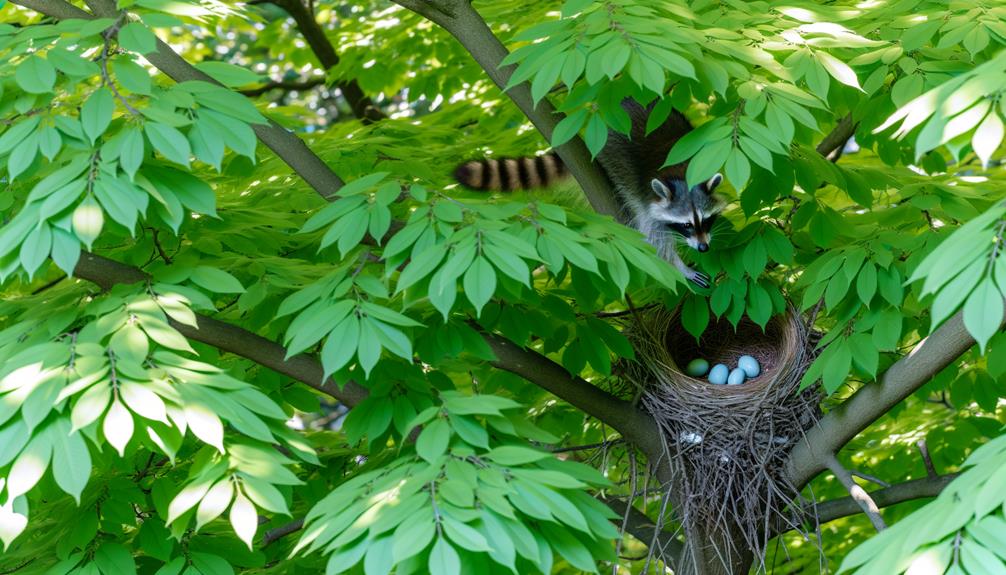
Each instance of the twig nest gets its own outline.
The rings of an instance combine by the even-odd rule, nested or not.
[[[807,518],[795,516],[800,505],[789,505],[801,496],[782,471],[786,453],[816,420],[820,395],[815,388],[799,391],[799,383],[814,354],[807,331],[798,314],[793,309],[771,319],[764,329],[745,317],[735,328],[725,319],[710,324],[698,342],[681,326],[678,311],[656,310],[631,316],[625,330],[638,354],[635,361],[624,365],[625,380],[637,388],[641,406],[653,416],[667,439],[669,460],[678,483],[685,518],[725,532],[740,526],[749,547],[760,557],[768,541],[764,526],[766,508],[776,515],[773,519],[800,529]],[[698,357],[714,366],[706,378],[692,367]]]

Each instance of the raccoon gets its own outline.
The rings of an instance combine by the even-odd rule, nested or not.
[[[629,97],[621,103],[631,122],[632,128],[629,136],[610,130],[607,143],[596,159],[615,184],[622,211],[620,215],[623,221],[643,233],[661,256],[678,268],[687,279],[702,287],[709,287],[709,277],[685,264],[675,248],[678,239],[700,252],[708,251],[712,238],[712,228],[725,203],[713,192],[723,179],[719,174],[689,189],[685,181],[686,163],[662,168],[669,151],[678,140],[693,128],[687,119],[675,109],[654,132],[646,134],[646,125],[653,106],[644,107]],[[467,187],[478,190],[510,191],[548,186],[566,176],[567,172],[560,159],[552,152],[536,158],[483,159],[464,163],[455,170],[455,179]]]
[[[467,187],[476,190],[501,191],[511,191],[525,189],[531,189],[550,186],[564,179],[568,174],[565,166],[554,152],[535,157],[489,159],[475,160],[464,163],[457,167],[454,173],[455,179]]]

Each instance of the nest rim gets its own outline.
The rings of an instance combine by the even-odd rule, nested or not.
[[[711,322],[698,340],[680,327],[681,315],[680,309],[674,311],[668,319],[661,338],[664,348],[660,362],[669,380],[680,386],[687,386],[700,393],[733,396],[765,391],[789,371],[787,367],[799,362],[805,342],[803,324],[798,314],[790,308],[784,313],[771,317],[763,329],[745,314],[734,327],[725,316]],[[741,355],[751,355],[758,361],[760,372],[755,378],[746,379],[741,385],[714,384],[708,381],[708,374],[698,377],[687,374],[683,366],[693,359],[701,358],[709,362],[710,369],[718,363],[723,363],[732,371]]]

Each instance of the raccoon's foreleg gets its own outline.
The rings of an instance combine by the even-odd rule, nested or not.
[[[690,267],[684,262],[672,245],[668,251],[669,253],[667,259],[690,281],[703,288],[710,288],[710,280],[709,276]]]

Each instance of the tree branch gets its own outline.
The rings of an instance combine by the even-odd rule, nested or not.
[[[343,184],[342,180],[294,134],[271,120],[266,124],[255,124],[251,126],[259,140],[268,147],[325,199],[330,199]],[[157,40],[157,51],[144,55],[149,62],[177,82],[197,80],[218,84],[215,80],[193,67],[163,42]],[[94,16],[62,0],[11,0],[16,4],[58,19],[94,19]],[[118,13],[115,0],[86,0],[96,16],[115,18]]]
[[[282,538],[299,531],[304,527],[304,519],[301,518],[267,531],[265,533],[262,540],[261,548],[263,548]]]
[[[619,431],[626,440],[635,445],[655,461],[663,451],[659,429],[651,416],[637,409],[630,402],[617,398],[583,379],[569,374],[563,367],[537,352],[521,347],[498,335],[482,333],[484,338],[498,359],[491,363],[496,367],[518,375]]]
[[[835,476],[843,485],[850,494],[852,500],[854,500],[861,510],[869,519],[878,532],[888,528],[880,514],[878,506],[867,492],[859,485],[855,481],[850,473],[837,459],[834,455],[830,455],[825,458],[825,463]]]
[[[198,329],[169,319],[170,324],[186,337],[244,357],[329,395],[351,407],[364,400],[370,391],[355,382],[348,382],[341,387],[331,379],[323,381],[323,368],[318,360],[302,353],[285,360],[286,349],[281,345],[239,327],[202,315],[197,315]],[[82,254],[73,275],[90,281],[107,290],[117,284],[126,284],[146,281],[149,277],[139,269],[93,254]]]
[[[965,353],[975,342],[964,326],[963,312],[958,312],[932,333],[917,344],[912,351],[889,368],[877,383],[864,385],[840,405],[821,418],[817,425],[809,430],[789,454],[786,464],[786,472],[796,486],[802,486],[823,469],[827,457],[838,452],[845,444],[884,414],[927,382],[937,373]]]
[[[817,152],[826,158],[832,161],[838,161],[842,149],[848,141],[855,134],[856,124],[852,118],[851,113],[839,121],[830,133],[820,142],[816,148]]]
[[[441,0],[436,3],[426,0],[393,0],[398,4],[419,14],[439,25],[455,37],[477,62],[500,89],[504,89],[512,74],[514,66],[499,67],[508,52],[468,0]],[[573,137],[570,141],[555,149],[565,165],[578,182],[594,211],[618,218],[619,212],[610,183],[600,167],[592,161],[591,156],[580,137]],[[547,99],[543,99],[535,107],[529,86],[526,82],[504,91],[549,142],[555,127],[562,118]]]
[[[295,21],[302,35],[325,70],[331,70],[339,64],[340,59],[324,30],[301,0],[272,0],[275,4],[285,10]],[[364,93],[355,79],[351,79],[336,82],[335,86],[340,90],[352,109],[354,116],[366,123],[380,120],[386,117]]]
[[[325,79],[321,77],[317,77],[302,81],[271,81],[263,85],[252,88],[240,90],[240,93],[248,97],[257,97],[275,89],[280,89],[284,91],[299,91],[308,90],[321,85],[325,84]]]
[[[929,477],[908,481],[870,492],[869,495],[878,508],[886,507],[911,500],[937,496],[959,474],[949,474],[941,476]],[[851,497],[827,501],[816,505],[818,522],[822,524],[842,518],[855,515],[861,512],[860,504]]]

